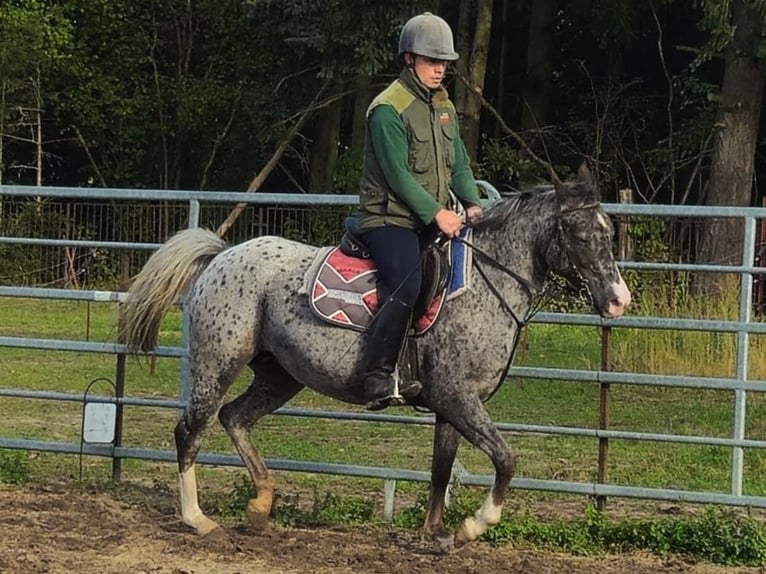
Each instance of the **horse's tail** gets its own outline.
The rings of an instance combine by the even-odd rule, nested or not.
[[[121,305],[118,326],[119,341],[125,344],[131,352],[148,351],[154,349],[157,345],[161,321],[164,315],[202,271],[208,266],[212,259],[226,248],[227,244],[213,232],[200,228],[185,229],[174,235],[153,254],[136,277],[128,291],[126,301]]]

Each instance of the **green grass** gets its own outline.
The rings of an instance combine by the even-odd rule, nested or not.
[[[269,415],[255,427],[253,438],[266,457],[401,467],[428,471],[431,452],[431,427],[345,422]],[[610,429],[731,437],[733,393],[614,385],[610,391]],[[726,448],[623,440],[610,440],[608,476],[611,483],[652,487],[720,491],[728,491],[730,450]],[[487,405],[495,421],[597,428],[598,424],[599,387],[591,383],[509,379]],[[0,298],[0,335],[106,341],[115,341],[116,305],[107,303],[40,301]],[[0,348],[0,387],[83,393],[88,384],[101,376],[114,380],[115,356]],[[507,438],[518,456],[518,476],[545,479],[592,481],[597,478],[598,446],[596,439],[508,433]],[[516,364],[594,369],[600,365],[600,334],[596,328],[546,325],[532,325]],[[0,436],[78,442],[81,422],[81,404],[5,398],[0,404]],[[178,413],[170,409],[125,407],[124,445],[173,450],[172,430]],[[127,395],[176,398],[179,391],[179,361],[160,358],[153,363],[130,358],[126,368]],[[679,347],[668,345],[663,333],[644,332],[637,336],[615,329],[613,356],[618,368],[640,370],[634,350],[651,364],[674,364],[675,355],[659,356]],[[316,489],[332,484],[351,494],[358,488],[379,488],[379,481],[280,472],[279,481],[297,489]],[[766,495],[766,458],[759,449],[745,452],[745,494]],[[31,477],[79,472],[76,458],[42,453],[28,463]],[[173,464],[124,461],[124,476],[174,483]],[[748,437],[762,438],[766,432],[766,403],[759,394],[748,395]],[[491,467],[484,454],[464,442],[458,458],[471,473],[491,473]],[[338,409],[355,409],[307,391],[299,395],[291,406]],[[203,447],[208,452],[235,453],[220,425],[213,424]],[[176,345],[180,340],[181,321],[178,313],[171,313],[162,324],[161,344]],[[109,460],[87,459],[85,475],[108,476]],[[244,373],[232,389],[230,397],[243,390],[249,381]],[[202,470],[202,479],[218,480],[220,469],[211,468]],[[400,491],[418,495],[423,485],[401,484]],[[242,475],[240,468],[222,474],[224,483]],[[108,386],[100,383],[93,392],[106,393]]]
[[[258,424],[253,436],[267,457],[363,464],[380,464],[427,470],[430,452],[431,427],[332,421],[270,415]],[[611,391],[610,427],[618,429],[731,436],[731,393],[614,386]],[[612,440],[609,479],[618,484],[633,482],[647,486],[714,489],[728,488],[728,449]],[[510,379],[487,404],[495,420],[520,423],[596,427],[598,423],[599,386],[589,383]],[[83,303],[0,299],[0,306],[9,326],[2,334],[52,338],[66,338],[114,341],[115,305]],[[114,380],[115,360],[112,356],[0,348],[0,384],[27,389],[83,392],[89,383],[100,376]],[[594,480],[597,467],[597,441],[589,438],[524,435],[507,436],[519,456],[519,476],[573,480]],[[597,328],[533,325],[519,357],[524,364],[589,369],[599,366],[600,340]],[[7,398],[0,407],[0,431],[22,437],[76,441],[79,437],[81,405]],[[160,357],[153,363],[131,359],[127,361],[126,382],[128,395],[176,398],[178,394],[179,361]],[[125,407],[124,445],[172,448],[172,429],[177,413],[167,409]],[[484,454],[467,445],[461,448],[460,461],[473,472],[491,472],[491,468]],[[305,391],[292,403],[297,406],[340,409],[353,408]],[[179,313],[171,313],[162,325],[161,342],[168,345],[179,344],[181,327]],[[233,452],[230,441],[216,424],[205,441],[205,451]],[[766,493],[766,484],[755,475],[747,487],[750,494]],[[756,470],[764,464],[761,455],[748,452],[747,463]],[[247,385],[247,375],[243,374],[230,394],[234,396]],[[761,402],[755,396],[750,401],[753,412],[760,412]],[[753,417],[749,427],[759,430],[761,418]],[[93,392],[105,392],[109,387],[101,383]]]

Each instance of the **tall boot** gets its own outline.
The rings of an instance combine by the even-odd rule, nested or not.
[[[404,404],[399,397],[394,395],[395,385],[393,374],[410,327],[412,315],[412,307],[396,298],[387,300],[376,316],[367,340],[365,351],[361,363],[361,370],[365,391],[365,402],[368,410],[381,410],[393,403],[395,399],[399,399],[399,404]],[[419,381],[400,381],[399,395],[406,398],[417,396],[422,387]]]

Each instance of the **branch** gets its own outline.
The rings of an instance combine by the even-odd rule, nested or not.
[[[240,88],[232,105],[229,119],[219,135],[216,137],[212,147],[210,155],[203,171],[203,173],[199,188],[200,190],[204,190],[206,183],[209,171],[215,159],[218,150],[227,136],[235,118],[235,114],[242,96],[243,90]]]
[[[457,76],[464,85],[481,100],[482,106],[490,112],[499,124],[503,131],[514,139],[529,156],[540,165],[548,170],[552,181],[557,184],[561,182],[552,165],[549,161],[544,160],[534,153],[521,136],[510,128],[496,110],[484,97],[481,90],[472,84],[463,74]]]
[[[83,148],[96,175],[102,187],[108,187],[107,183],[100,170],[94,158],[88,145],[78,127],[74,124],[73,128],[76,134],[78,140]]]
[[[653,2],[652,0],[650,3],[652,13],[658,33],[657,44],[658,52],[663,71],[668,87],[668,100],[666,109],[668,120],[668,150],[671,160],[671,177],[670,181],[671,193],[671,204],[675,201],[675,186],[674,147],[674,129],[672,108],[674,97],[674,93],[673,82],[667,66],[662,45],[663,39],[663,30]]]
[[[280,159],[292,140],[302,128],[310,116],[313,109],[313,107],[331,83],[331,79],[327,79],[324,84],[317,93],[312,103],[309,107],[301,116],[277,148],[270,160],[257,176],[251,182],[246,192],[251,193],[257,191],[271,172],[277,166]],[[242,212],[246,209],[248,203],[238,203],[227,217],[225,221],[220,225],[216,232],[219,237],[223,237],[228,231]]]

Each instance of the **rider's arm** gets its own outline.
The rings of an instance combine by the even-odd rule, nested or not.
[[[471,205],[480,205],[480,199],[475,181],[470,165],[470,161],[462,138],[458,135],[454,140],[455,154],[455,161],[453,165],[451,185],[454,193],[460,200],[463,205],[467,207]]]
[[[368,121],[368,130],[375,153],[388,185],[425,224],[430,224],[436,214],[440,209],[440,205],[413,177],[409,170],[408,163],[408,148],[407,137],[404,125],[398,113],[390,105],[379,105],[372,111]]]

